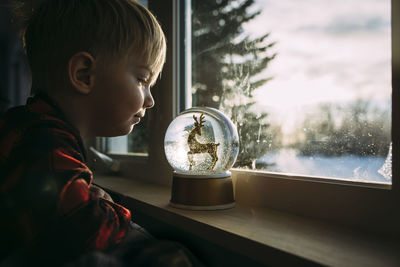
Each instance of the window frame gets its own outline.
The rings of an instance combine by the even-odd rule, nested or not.
[[[306,176],[237,169],[232,170],[235,187],[235,197],[237,202],[246,205],[272,208],[310,217],[329,221],[333,223],[351,226],[359,229],[384,234],[400,236],[400,212],[398,212],[400,200],[400,154],[399,128],[400,120],[400,49],[399,33],[400,23],[400,0],[392,0],[391,14],[392,18],[392,139],[393,143],[392,180],[392,185],[376,183],[363,183]],[[167,57],[161,78],[152,89],[156,104],[148,113],[150,125],[149,133],[149,152],[147,157],[111,154],[112,157],[121,161],[121,175],[128,178],[145,180],[151,183],[166,185],[171,185],[172,179],[172,169],[167,162],[164,152],[164,135],[169,124],[178,114],[189,100],[184,96],[180,95],[178,89],[188,86],[187,81],[180,75],[185,66],[185,61],[183,55],[188,52],[183,50],[184,19],[185,1],[173,0],[148,0],[149,8],[156,16],[160,22],[167,38]]]

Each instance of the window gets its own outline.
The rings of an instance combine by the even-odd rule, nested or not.
[[[353,226],[363,229],[389,233],[397,231],[400,220],[397,212],[400,195],[398,183],[398,144],[400,114],[398,102],[400,98],[398,64],[399,52],[398,27],[399,4],[394,0],[391,7],[392,21],[391,27],[392,35],[392,48],[386,46],[384,50],[389,58],[392,51],[392,67],[383,64],[390,87],[390,73],[392,73],[392,106],[388,106],[393,110],[384,116],[392,116],[391,124],[386,117],[385,122],[392,125],[393,161],[393,174],[391,183],[385,183],[351,180],[342,180],[297,173],[296,174],[273,172],[262,170],[259,162],[251,161],[250,167],[233,169],[232,172],[235,183],[236,199],[238,203],[247,205],[264,206]],[[169,124],[176,115],[186,107],[193,105],[200,105],[201,97],[195,93],[202,90],[200,80],[196,74],[199,67],[195,62],[193,68],[186,68],[191,61],[196,62],[196,58],[192,54],[196,49],[197,38],[188,38],[190,32],[201,35],[201,31],[194,31],[187,23],[190,19],[190,6],[204,2],[209,4],[226,2],[217,0],[204,1],[194,0],[190,1],[166,0],[149,0],[149,7],[158,17],[167,36],[168,44],[167,60],[162,76],[153,89],[156,106],[148,112],[148,156],[139,160],[135,157],[122,157],[122,175],[157,183],[171,184],[172,169],[166,161],[164,154],[164,134]],[[265,27],[269,35],[264,38],[267,44],[275,43],[266,53],[271,59],[267,67],[267,78],[274,78],[265,82],[265,86],[270,87],[279,80],[277,76],[278,71],[273,73],[273,65],[283,53],[278,51],[280,43],[273,30]],[[273,113],[270,110],[268,115],[264,118],[270,130],[274,128],[272,123]],[[222,58],[229,64],[241,59],[235,56]],[[237,72],[242,75],[244,84],[254,82],[250,77],[246,78],[238,67]],[[272,1],[277,4],[284,2],[295,10],[301,10],[289,1]],[[215,97],[211,95],[210,107],[224,96]],[[332,112],[344,111],[338,106],[332,106]],[[184,90],[177,89],[194,88],[193,95]],[[254,132],[258,140],[259,125]],[[366,8],[364,3],[354,10]],[[254,6],[248,10],[253,12],[258,9]],[[322,65],[314,71],[323,71]],[[368,72],[360,77],[374,75]],[[343,3],[344,7],[355,1]],[[382,91],[390,92],[391,88],[387,88]],[[191,51],[183,44],[189,44]],[[311,2],[302,0],[302,4]],[[252,39],[261,35],[252,35]],[[239,4],[245,1],[234,1]],[[289,99],[290,95],[282,97]],[[315,139],[323,142],[325,139]],[[387,42],[390,35],[385,37]],[[256,170],[251,169],[255,164]],[[294,39],[292,44],[296,47]],[[202,19],[203,23],[209,22]],[[234,41],[240,41],[239,37]],[[283,144],[288,141],[282,140]]]
[[[390,0],[344,1],[328,1],[310,0],[301,2],[293,0],[280,1],[268,0],[244,1],[192,0],[192,30],[191,34],[192,52],[192,85],[188,94],[192,95],[192,106],[211,106],[225,112],[237,126],[241,143],[238,159],[235,166],[239,168],[373,182],[391,183],[391,17]]]

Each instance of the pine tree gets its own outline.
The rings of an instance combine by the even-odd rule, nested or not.
[[[255,160],[266,153],[272,142],[271,137],[268,133],[269,124],[266,123],[267,113],[256,114],[251,108],[254,104],[252,97],[255,90],[267,82],[271,78],[256,78],[255,76],[265,70],[269,63],[277,54],[270,54],[270,49],[275,43],[271,42],[267,43],[269,32],[257,38],[253,38],[243,33],[243,24],[250,21],[260,14],[260,11],[249,11],[250,7],[254,4],[254,0],[192,0],[192,82],[193,106],[209,106],[219,109],[229,116],[238,128],[240,143],[240,149],[236,167],[254,167]]]

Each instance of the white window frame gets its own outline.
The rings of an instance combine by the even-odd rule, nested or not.
[[[393,165],[392,185],[376,183],[365,183],[296,175],[234,169],[232,171],[235,186],[236,202],[246,205],[268,207],[346,225],[373,232],[400,235],[400,169],[400,140],[400,49],[399,31],[400,27],[400,0],[392,0],[392,119]],[[149,0],[149,7],[160,21],[166,34],[168,47],[166,63],[161,78],[152,90],[156,103],[155,107],[148,112],[150,122],[149,153],[147,157],[123,155],[111,155],[121,161],[122,171],[122,176],[134,179],[142,179],[152,183],[171,185],[172,169],[167,162],[164,152],[164,135],[169,124],[178,113],[182,110],[183,104],[187,99],[179,94],[178,87],[184,88],[185,83],[181,76],[182,58],[182,52],[179,45],[182,40],[178,38],[182,32],[182,18],[177,17],[185,1],[175,0]]]

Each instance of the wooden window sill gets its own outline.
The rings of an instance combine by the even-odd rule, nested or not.
[[[248,206],[237,203],[235,208],[218,211],[194,211],[177,209],[169,206],[170,188],[141,181],[111,176],[96,176],[95,183],[113,192],[117,192],[125,198],[124,204],[131,209],[135,219],[135,212],[146,214],[164,223],[178,228],[185,232],[209,242],[225,248],[236,254],[244,256],[259,264],[278,265],[298,263],[337,266],[400,266],[400,257],[395,240],[359,232],[327,222],[302,217],[272,209]]]

